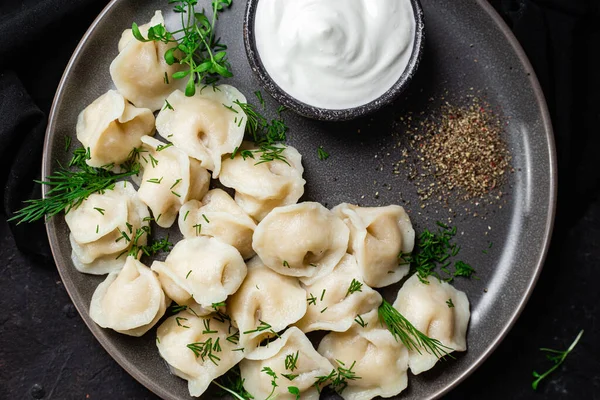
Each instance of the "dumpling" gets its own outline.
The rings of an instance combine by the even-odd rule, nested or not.
[[[164,314],[170,301],[165,295],[155,274],[146,266],[134,258],[129,256],[122,270],[110,273],[105,280],[99,284],[92,297],[89,313],[91,318],[99,325],[104,328],[110,328],[120,333],[132,336],[142,336],[156,324]]]
[[[318,330],[326,330],[342,332],[348,330],[355,322],[357,316],[367,313],[381,305],[382,298],[380,294],[366,285],[362,281],[361,275],[354,257],[346,254],[332,272],[310,285],[304,287],[308,295],[308,305],[307,312],[303,318],[295,324],[304,332]]]
[[[89,105],[79,114],[76,128],[77,138],[85,147],[90,149],[90,159],[86,161],[88,165],[95,167],[111,166],[111,164],[118,165],[125,162],[133,150],[141,145],[141,137],[145,135],[153,135],[155,118],[152,111],[146,108],[137,108],[125,100],[123,96],[116,91],[110,90]]]
[[[388,286],[401,280],[409,271],[409,264],[399,264],[403,261],[399,259],[401,253],[406,254],[411,253],[414,247],[415,234],[408,216],[402,207],[395,205],[383,207],[361,207],[344,203],[335,207],[332,211],[346,223],[350,229],[349,253],[353,254],[357,259],[364,280],[369,286],[377,288]]]
[[[140,156],[142,160],[143,174],[138,192],[141,200],[150,208],[157,224],[162,227],[167,228],[172,226],[182,205],[191,199],[201,199],[208,191],[210,180],[210,175],[200,164],[197,160],[191,159],[182,151],[172,146],[163,143],[149,136],[141,138],[144,144],[143,151]]]
[[[332,364],[315,350],[312,344],[305,334],[297,328],[291,326],[281,337],[269,343],[268,347],[262,347],[256,350],[240,363],[241,378],[244,382],[244,388],[257,399],[275,398],[283,400],[294,400],[298,397],[289,391],[289,387],[297,388],[301,398],[308,400],[319,400],[320,384],[318,389],[315,384],[320,377],[329,375],[333,369]],[[267,374],[263,368],[269,368],[275,375],[275,380],[278,386],[274,388],[272,384],[273,376]]]
[[[133,244],[132,240],[139,229],[148,229],[150,215],[146,206],[139,198],[132,184],[122,181],[116,183],[113,190],[106,190],[102,193],[96,193],[91,195],[78,207],[69,211],[64,218],[70,230],[70,240],[72,247],[72,259],[75,267],[81,272],[98,275],[120,270],[126,262],[126,254]],[[147,234],[143,234],[136,244],[141,245],[147,244]]]
[[[330,211],[320,204],[313,202],[305,202],[299,204],[276,208],[269,215],[258,224],[253,237],[253,249],[268,267],[283,275],[299,277],[305,285],[311,285],[321,277],[331,272],[345,254],[348,246],[349,231],[346,225]]]
[[[157,330],[157,345],[160,355],[169,365],[172,373],[188,381],[188,388],[191,396],[199,396],[206,391],[212,380],[224,374],[238,363],[244,356],[242,339],[235,328],[231,326],[230,321],[217,315],[205,317],[198,317],[186,311],[168,318]]]
[[[265,266],[257,256],[248,262],[248,275],[237,292],[227,300],[227,309],[233,322],[239,329],[242,336],[248,339],[259,339],[269,335],[270,331],[279,332],[302,318],[306,312],[307,308],[306,293],[296,278],[281,276]]]
[[[213,171],[213,178],[218,178],[221,168],[221,159],[223,155],[232,153],[241,145],[245,131],[246,119],[244,112],[236,102],[246,103],[246,97],[231,85],[220,85],[213,87],[206,87],[201,90],[197,90],[195,96],[189,97],[179,90],[172,93],[167,100],[171,106],[160,111],[156,121],[157,130],[161,136],[172,143],[190,156],[198,160],[204,168]]]
[[[158,273],[161,282],[167,278],[167,284],[163,286],[168,296],[182,306],[191,299],[208,309],[214,303],[224,302],[228,296],[236,292],[247,274],[246,264],[239,253],[235,248],[216,239],[203,236],[188,239],[184,239],[176,244],[164,262],[155,261],[152,266],[152,270]],[[173,290],[173,282],[178,289]]]
[[[242,157],[242,151],[254,149],[249,143],[245,142],[232,160],[229,156],[224,159],[220,176],[220,180],[223,185],[236,191],[235,200],[243,210],[256,220],[260,221],[276,207],[295,204],[304,193],[304,186],[306,182],[302,177],[304,170],[301,161],[302,157],[296,149],[287,145],[281,154],[286,161],[278,160],[257,164],[259,160],[249,157]]]
[[[256,224],[235,202],[226,192],[220,189],[213,189],[206,194],[201,201],[192,200],[184,204],[180,210],[178,224],[183,235],[187,238],[203,235],[214,237],[236,248],[245,260],[255,255],[252,246],[252,237]]]
[[[352,372],[355,379],[346,379],[348,386],[336,389],[343,389],[340,394],[347,400],[367,400],[380,396],[386,398],[395,396],[404,390],[407,386],[408,352],[405,346],[394,338],[387,329],[382,328],[378,320],[377,309],[362,317],[366,326],[354,324],[351,329],[344,333],[332,332],[323,338],[318,347],[318,352],[329,360],[337,368],[343,368]]]
[[[404,283],[393,306],[421,332],[431,338],[439,340],[443,345],[455,351],[466,351],[467,347],[466,340],[466,333],[470,317],[469,302],[465,293],[456,289],[448,283],[435,279],[429,279],[429,284],[423,284],[415,274]],[[420,353],[414,350],[410,350],[409,361],[409,366],[413,374],[417,375],[432,368],[439,359],[425,349],[420,349]]]
[[[118,46],[119,54],[110,65],[110,73],[117,90],[128,100],[138,107],[146,108],[155,111],[165,106],[165,99],[175,90],[185,88],[187,79],[173,79],[172,76],[175,72],[182,71],[185,67],[177,62],[172,65],[168,65],[163,57],[167,50],[174,47],[173,43],[168,44],[153,41],[141,42],[134,38],[131,29],[126,29],[122,34]],[[161,12],[157,10],[150,22],[139,27],[140,32],[144,37],[148,37],[148,30],[152,27],[162,24],[164,27],[164,20]]]

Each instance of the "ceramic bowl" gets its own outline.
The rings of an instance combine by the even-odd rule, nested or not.
[[[281,104],[301,115],[313,119],[325,121],[344,121],[358,118],[375,112],[394,101],[408,86],[418,68],[423,52],[425,39],[424,20],[423,10],[419,0],[411,0],[415,22],[414,46],[407,66],[398,80],[381,97],[358,107],[343,109],[328,109],[312,106],[296,99],[283,90],[270,76],[261,60],[256,44],[255,35],[255,19],[257,7],[259,0],[248,0],[244,19],[243,34],[247,57],[252,70],[259,80],[264,89]]]

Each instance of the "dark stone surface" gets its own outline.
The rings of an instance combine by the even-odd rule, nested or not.
[[[492,1],[509,21],[528,53],[544,87],[554,119],[559,153],[560,194],[556,228],[550,252],[540,280],[522,316],[502,344],[479,370],[448,395],[446,399],[600,399],[600,327],[598,323],[600,295],[597,285],[600,280],[600,201],[598,190],[597,146],[600,117],[597,96],[599,70],[592,57],[599,49],[599,17],[589,8],[577,8],[597,3],[590,1],[498,1]],[[53,266],[29,259],[18,251],[4,217],[0,217],[0,306],[3,312],[0,318],[0,399],[155,399],[153,395],[135,381],[109,357],[85,326],[72,305]],[[83,18],[79,19],[68,29],[67,43],[56,52],[48,55],[48,71],[27,79],[28,91],[44,111],[48,110],[54,89],[70,53],[102,4],[96,1]],[[539,346],[565,349],[581,329],[585,330],[582,340],[560,369],[541,384],[536,393],[530,387],[533,369],[542,372],[551,365],[538,350]],[[34,73],[32,66],[25,66],[26,73]]]

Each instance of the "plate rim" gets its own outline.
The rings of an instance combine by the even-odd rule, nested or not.
[[[520,316],[529,300],[537,283],[547,257],[553,231],[556,213],[558,180],[557,171],[557,162],[554,132],[547,103],[537,76],[523,48],[516,37],[500,15],[487,0],[476,0],[477,5],[484,11],[500,30],[511,47],[528,75],[529,81],[538,104],[543,127],[547,142],[547,153],[549,157],[549,186],[550,192],[541,254],[536,263],[533,276],[527,286],[524,294],[499,335],[488,345],[481,355],[444,388],[432,394],[430,399],[438,399],[455,388],[481,366],[506,337]],[[163,399],[176,399],[172,394],[142,373],[108,341],[102,340],[95,334],[98,327],[81,307],[83,303],[75,301],[76,296],[71,286],[72,282],[63,271],[62,260],[58,260],[56,250],[59,239],[56,233],[54,218],[50,218],[46,223],[46,229],[53,258],[60,277],[71,300],[85,324],[96,340],[115,361],[133,378],[153,393]],[[78,43],[66,66],[55,93],[50,111],[44,138],[41,177],[47,176],[51,169],[49,154],[52,144],[50,137],[56,123],[57,102],[62,95],[67,77],[87,40],[96,30],[100,21],[120,0],[111,0],[96,17]],[[42,197],[46,198],[49,188],[42,185]]]

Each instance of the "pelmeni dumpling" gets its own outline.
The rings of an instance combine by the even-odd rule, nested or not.
[[[399,259],[399,255],[411,253],[413,249],[415,234],[408,216],[402,207],[395,205],[383,207],[361,207],[344,203],[335,207],[332,211],[346,223],[350,229],[350,238],[348,252],[356,257],[364,280],[369,286],[377,288],[388,286],[399,281],[408,274],[409,268],[408,264]]]
[[[148,226],[150,216],[146,205],[141,201],[131,183],[122,181],[116,183],[114,189],[90,195],[79,207],[71,210],[66,214],[65,219],[70,231],[70,240],[72,247],[72,259],[76,268],[81,272],[100,275],[120,270],[126,262],[126,254],[132,245],[132,239],[138,230]],[[147,235],[143,234],[138,241],[137,245],[145,245],[147,241]]]
[[[247,269],[243,259],[235,248],[216,239],[203,236],[188,239],[184,239],[176,244],[164,262],[155,261],[152,266],[152,270],[158,273],[161,282],[167,277],[167,284],[163,285],[168,296],[181,305],[185,304],[191,299],[208,309],[212,304],[225,301],[228,296],[236,292],[247,274]],[[178,289],[173,289],[173,282]]]
[[[432,277],[428,279],[429,284],[422,283],[416,273],[404,283],[393,306],[421,332],[431,338],[439,340],[443,345],[451,349],[446,351],[466,351],[466,333],[470,317],[469,302],[465,293],[456,289],[449,284]],[[432,368],[439,359],[425,349],[420,349],[420,353],[411,349],[409,357],[409,366],[413,374],[417,375]]]
[[[259,160],[249,157],[244,158],[241,154],[243,150],[255,150],[250,143],[245,142],[233,159],[229,158],[224,159],[220,176],[220,180],[223,185],[236,191],[235,200],[243,210],[259,222],[276,207],[295,204],[304,193],[304,186],[306,182],[302,177],[304,170],[301,161],[302,157],[296,149],[287,145],[280,155],[286,160],[274,160],[269,162],[257,164]]]
[[[180,210],[178,224],[183,235],[187,238],[203,235],[214,237],[236,248],[245,260],[255,255],[252,246],[252,237],[256,224],[235,202],[226,192],[220,189],[213,189],[204,196],[201,201],[191,200],[183,205]]]
[[[165,295],[156,275],[146,266],[134,258],[130,256],[121,270],[109,274],[104,282],[100,283],[92,297],[89,313],[91,318],[99,325],[104,328],[110,328],[120,333],[132,336],[141,336],[153,327],[164,314],[170,301]]]
[[[88,165],[95,167],[108,166],[112,164],[117,165],[125,162],[133,150],[141,145],[141,137],[145,135],[153,135],[155,118],[152,111],[146,108],[138,108],[129,103],[118,91],[110,90],[89,105],[79,114],[76,129],[77,137],[84,147],[89,149],[90,159],[86,161]]]
[[[183,92],[176,90],[166,99],[171,106],[160,111],[156,121],[157,130],[162,137],[170,141],[177,147],[199,161],[204,168],[213,171],[213,178],[218,178],[221,168],[221,159],[223,155],[232,153],[241,145],[245,131],[246,119],[244,112],[236,102],[246,103],[246,97],[235,88],[229,85],[221,85],[213,87],[206,87],[201,90],[197,90],[194,96],[188,98]]]
[[[143,174],[138,192],[141,200],[150,208],[157,224],[162,227],[167,228],[172,226],[182,205],[191,199],[201,199],[208,191],[210,180],[210,174],[202,167],[198,161],[189,157],[182,151],[170,145],[165,144],[149,136],[145,136],[141,139],[144,145],[140,156],[143,169]]]
[[[169,365],[172,373],[188,381],[188,388],[191,396],[199,396],[206,391],[212,380],[224,374],[242,360],[245,354],[242,350],[245,345],[241,336],[237,335],[238,331],[227,320],[216,315],[205,317],[198,317],[187,311],[168,318],[158,329],[156,343],[161,356]]]
[[[241,335],[248,339],[259,339],[265,336],[270,336],[269,331],[279,332],[302,318],[306,312],[307,308],[306,294],[297,279],[280,275],[267,268],[257,256],[248,262],[248,275],[237,292],[227,300],[227,309],[234,324],[239,328]],[[258,329],[270,325],[268,329]]]
[[[366,326],[355,324],[346,332],[333,332],[325,336],[321,341],[318,347],[318,352],[331,361],[334,366],[349,369],[360,379],[346,379],[348,385],[341,394],[345,400],[367,400],[380,396],[385,398],[395,396],[407,387],[408,352],[405,346],[394,338],[388,330],[382,327],[378,320],[377,309],[362,317]]]
[[[346,225],[330,211],[320,204],[313,202],[305,202],[299,204],[276,208],[260,222],[255,231],[253,238],[253,247],[258,255],[268,267],[283,275],[299,277],[305,285],[311,285],[321,277],[331,272],[345,254],[348,246],[349,231]]]
[[[311,285],[305,286],[308,297],[308,306],[306,315],[299,321],[295,325],[303,331],[308,332],[316,330],[326,330],[342,332],[347,330],[354,324],[358,315],[365,314],[378,307],[383,302],[380,294],[366,285],[362,281],[361,274],[354,257],[346,254],[332,272],[321,278]]]
[[[240,364],[241,377],[244,382],[244,388],[257,399],[266,399],[271,393],[273,389],[271,382],[273,377],[264,372],[263,368],[270,368],[276,375],[278,385],[270,398],[275,398],[285,400],[293,400],[297,397],[289,392],[288,387],[293,386],[299,390],[301,399],[312,400],[319,400],[319,389],[324,385],[317,388],[315,384],[319,377],[329,375],[334,368],[330,362],[316,351],[310,341],[302,331],[294,327],[290,327],[286,332],[267,346],[259,348],[242,360]]]
[[[184,66],[177,62],[172,65],[168,65],[163,57],[167,50],[174,47],[173,43],[168,44],[158,41],[141,42],[134,38],[131,29],[126,29],[122,35],[118,45],[119,54],[110,65],[110,73],[117,90],[128,100],[138,107],[148,108],[154,112],[165,105],[165,99],[175,90],[185,88],[187,79],[173,79],[172,75],[176,72],[184,70]],[[157,25],[164,25],[164,20],[161,11],[156,11],[150,22],[138,27],[142,36],[147,37],[149,29]]]

